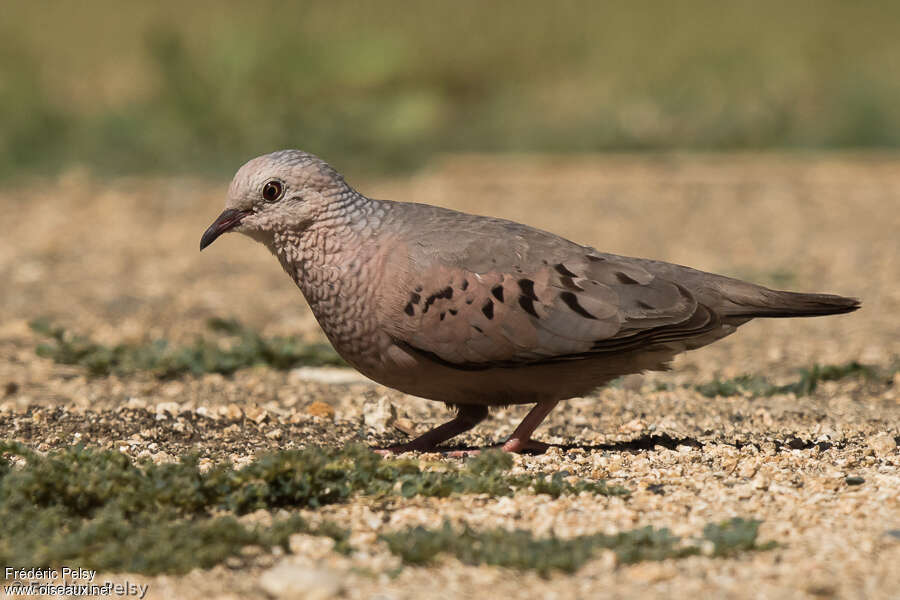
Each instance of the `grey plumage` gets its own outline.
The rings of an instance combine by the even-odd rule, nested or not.
[[[816,316],[849,312],[860,307],[856,299],[830,295],[785,292],[664,262],[606,254],[523,224],[420,204],[369,199],[348,186],[335,170],[311,154],[288,150],[256,158],[243,166],[232,181],[225,213],[204,233],[201,248],[229,229],[245,233],[266,245],[301,289],[329,340],[347,361],[372,379],[399,390],[461,407],[456,419],[397,449],[428,449],[485,418],[485,406],[535,402],[537,406],[504,446],[511,451],[539,448],[529,435],[558,401],[583,394],[623,374],[662,368],[679,352],[701,347],[734,332],[737,327],[755,317]],[[278,187],[278,199],[262,198]]]

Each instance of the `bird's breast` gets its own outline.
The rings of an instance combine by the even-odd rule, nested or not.
[[[285,269],[301,290],[321,328],[338,353],[347,361],[364,372],[369,371],[379,363],[383,351],[389,341],[381,326],[380,296],[379,291],[382,287],[384,254],[381,247],[358,240],[339,241],[316,234],[300,242],[298,251],[284,253],[288,260],[282,260]]]

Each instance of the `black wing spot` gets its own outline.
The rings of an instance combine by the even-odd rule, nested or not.
[[[441,312],[439,316],[439,317],[442,322],[445,318],[446,314],[445,312]]]
[[[459,312],[455,309],[449,309],[448,313],[449,312],[451,316],[456,316],[458,313]]]
[[[577,277],[577,275],[568,269],[562,263],[555,265],[555,268],[560,275],[571,278]]]
[[[407,315],[412,316],[414,315],[414,308],[412,303],[410,302],[405,306],[404,311]]]
[[[560,280],[564,287],[570,290],[579,291],[583,291],[585,289],[576,284],[572,278],[573,277],[564,276],[560,278]]]
[[[598,256],[592,255],[586,255],[586,258],[591,261],[596,262],[605,262],[606,258]]]
[[[534,306],[534,299],[520,294],[518,301],[521,308],[533,316],[539,318]]]
[[[498,301],[503,302],[504,300],[504,291],[502,285],[498,285],[494,286],[491,291],[493,295]]]
[[[468,279],[463,279],[462,283],[461,284],[461,289],[464,291],[468,290],[469,284],[467,280]]]
[[[426,313],[430,307],[436,300],[441,299],[451,299],[453,294],[452,288],[448,286],[438,292],[433,293],[426,299],[424,308],[422,313]]]
[[[629,285],[639,284],[639,282],[623,272],[619,271],[615,273],[617,278],[621,283]]]
[[[517,281],[523,296],[536,301],[539,300],[534,291],[534,281],[529,279],[521,279]]]
[[[492,300],[488,299],[483,306],[482,309],[483,314],[489,319],[493,319],[494,311],[494,305]]]
[[[483,331],[480,327],[476,325],[472,325],[472,326],[477,332],[482,333],[483,333]]]
[[[655,307],[643,301],[639,300],[638,299],[637,304],[640,308],[651,310],[655,310]]]
[[[420,302],[421,298],[420,294],[415,292],[412,292],[410,296],[410,303],[413,304],[417,304]]]
[[[581,306],[576,295],[571,292],[561,292],[560,297],[567,306],[575,313],[585,318],[596,320],[596,317]]]

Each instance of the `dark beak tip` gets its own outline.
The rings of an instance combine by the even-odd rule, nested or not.
[[[199,247],[201,252],[203,250],[207,247],[225,231],[219,231],[217,227],[218,223],[213,223],[204,233],[201,238]]]
[[[242,218],[246,215],[246,212],[232,209],[227,209],[221,213],[211,225],[207,229],[202,236],[200,242],[200,251],[202,251],[216,240],[221,235],[232,229],[241,223]]]

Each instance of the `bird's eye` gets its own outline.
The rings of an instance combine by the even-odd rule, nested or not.
[[[262,190],[262,195],[265,200],[269,202],[274,202],[281,198],[283,191],[283,186],[281,182],[277,180],[271,180],[266,182]]]

